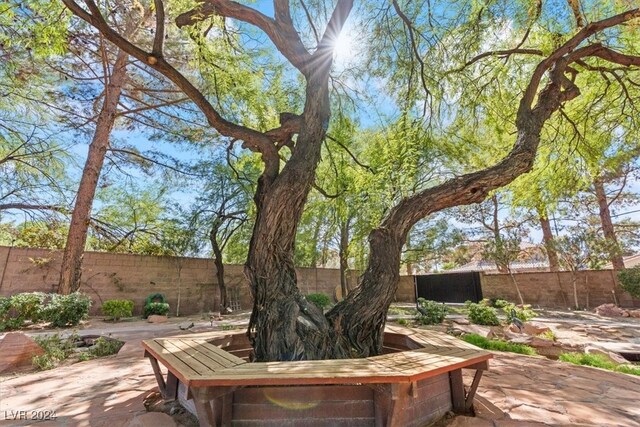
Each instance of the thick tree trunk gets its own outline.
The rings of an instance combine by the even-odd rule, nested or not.
[[[594,182],[595,193],[599,208],[599,214],[605,239],[609,244],[611,248],[611,260],[614,270],[621,270],[625,268],[624,262],[620,250],[615,230],[613,224],[609,207],[609,203],[606,194],[603,181],[597,178]]]
[[[554,238],[550,222],[546,214],[546,212],[542,212],[539,217],[540,222],[543,234],[543,240],[549,263],[549,268],[551,272],[555,272],[559,271],[559,262],[558,255],[555,248],[554,242]]]
[[[105,88],[105,97],[101,112],[98,117],[94,136],[89,148],[73,211],[62,263],[58,293],[67,294],[80,288],[82,267],[82,260],[86,242],[91,211],[97,186],[109,144],[110,135],[115,122],[119,100],[126,77],[126,70],[128,55],[123,51],[119,50],[109,81]]]
[[[315,170],[320,159],[321,145],[329,119],[328,74],[320,72],[317,77],[308,79],[306,102],[303,116],[304,122],[291,157],[280,173],[274,178],[267,169],[260,178],[255,198],[257,214],[245,269],[245,273],[250,282],[254,303],[248,333],[254,348],[256,361],[318,359],[326,359],[331,346],[329,325],[322,312],[313,304],[308,303],[297,287],[297,280],[294,265],[294,251],[296,231],[308,194],[315,179]]]
[[[214,226],[210,232],[210,240],[214,256],[214,264],[216,268],[216,276],[218,284],[220,300],[219,303],[219,310],[220,314],[228,313],[230,309],[229,301],[228,301],[226,285],[224,277],[224,265],[222,255],[222,251],[218,243],[217,236],[218,229]]]
[[[330,310],[327,316],[336,334],[334,357],[355,352],[359,357],[380,353],[387,310],[393,299],[398,286],[401,254],[402,247],[410,230],[416,222],[434,212],[450,207],[482,202],[492,190],[504,186],[532,168],[539,143],[541,130],[545,122],[560,106],[563,101],[572,99],[579,95],[579,90],[561,75],[563,69],[552,70],[551,80],[538,95],[535,107],[531,107],[537,88],[536,78],[532,80],[520,104],[516,121],[518,131],[516,141],[510,153],[498,163],[486,169],[457,177],[437,186],[424,190],[402,200],[391,209],[379,228],[373,230],[369,236],[370,251],[369,262],[360,280],[359,287],[352,291],[349,296]],[[541,64],[535,72],[539,75]]]

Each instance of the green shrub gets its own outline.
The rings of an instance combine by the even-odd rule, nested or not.
[[[78,336],[74,334],[63,340],[57,333],[52,335],[36,337],[34,339],[38,345],[42,347],[45,352],[43,355],[32,357],[32,364],[40,370],[45,370],[54,368],[57,364],[70,356],[73,352]]]
[[[634,267],[619,271],[618,276],[622,289],[629,293],[633,297],[640,299],[640,267]]]
[[[512,303],[504,301],[506,304],[502,306],[507,319],[507,323],[512,323],[514,318],[513,314],[515,313],[515,317],[522,321],[522,322],[526,322],[532,319],[539,314],[532,310],[530,305],[525,305],[521,308]]]
[[[102,357],[117,354],[120,349],[124,344],[123,342],[118,340],[112,339],[108,339],[103,337],[99,337],[95,342],[93,346],[89,350],[90,355],[96,357]]]
[[[578,365],[595,367],[627,374],[640,376],[640,366],[628,365],[618,365],[613,362],[603,355],[599,354],[571,353],[563,353],[558,357],[562,361]]]
[[[422,298],[418,298],[418,304],[420,308],[419,310],[419,314],[416,320],[423,325],[429,325],[438,324],[442,323],[446,316],[448,312],[448,307],[444,304]]]
[[[498,298],[491,298],[489,301],[491,302],[491,306],[495,307],[496,308],[503,308],[508,305],[511,304],[506,300]]]
[[[322,310],[323,310],[331,304],[331,300],[330,300],[329,296],[326,295],[322,293],[314,293],[306,295],[306,300],[310,302],[315,305]]]
[[[152,315],[166,315],[170,312],[170,307],[168,303],[156,302],[152,302],[144,306],[144,319]]]
[[[43,308],[43,303],[47,294],[39,292],[33,292],[31,293],[21,293],[13,295],[10,302],[11,308],[15,313],[14,317],[32,321],[33,323],[37,322],[42,318]]]
[[[527,355],[535,355],[537,354],[534,348],[521,344],[516,344],[501,340],[491,340],[476,334],[467,334],[460,337],[466,342],[488,350],[509,352]]]
[[[397,323],[403,326],[407,326],[409,325],[409,321],[406,319],[399,319],[398,318]]]
[[[22,319],[16,327],[16,319],[12,319],[9,312],[11,308],[11,297],[4,297],[0,296],[0,333],[6,329],[13,329],[22,325]]]
[[[117,321],[121,318],[126,317],[131,317],[134,305],[134,302],[130,300],[106,300],[102,305],[101,309],[103,314]]]
[[[164,294],[160,293],[155,293],[148,295],[148,296],[145,300],[144,306],[146,306],[152,303],[168,303]]]
[[[75,292],[68,295],[52,294],[49,302],[46,306],[43,312],[43,319],[50,322],[55,327],[64,327],[69,325],[74,326],[87,317],[91,303],[91,299],[86,295],[79,292]]]
[[[492,326],[496,326],[500,324],[498,319],[496,310],[482,302],[480,303],[473,303],[470,301],[466,301],[465,305],[468,310],[468,317],[471,322],[475,324]]]

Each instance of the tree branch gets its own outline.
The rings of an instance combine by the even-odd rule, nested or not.
[[[165,16],[164,5],[162,0],[154,0],[155,11],[156,21],[156,26],[153,45],[152,51],[152,55],[158,57],[158,58],[163,57],[163,47],[165,32]]]
[[[201,0],[198,8],[182,14],[176,18],[176,25],[180,27],[191,25],[213,15],[236,19],[253,25],[262,30],[291,64],[306,75],[309,71],[309,63],[311,56],[304,46],[293,26],[281,21],[277,21],[250,7],[228,0]],[[289,14],[283,12],[285,5],[277,1],[275,6],[281,17]]]

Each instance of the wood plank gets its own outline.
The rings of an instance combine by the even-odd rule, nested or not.
[[[158,343],[153,340],[149,341],[145,341],[142,343],[146,350],[153,354],[157,360],[161,362],[165,367],[176,375],[176,377],[186,385],[189,383],[191,377],[198,376],[198,372],[188,365],[184,363],[172,353]]]
[[[276,401],[266,404],[233,404],[233,420],[239,420],[286,419],[294,418],[315,419],[340,418],[373,418],[374,414],[373,401],[366,401],[359,400],[355,401],[343,401],[339,402],[335,401]],[[324,425],[332,425],[328,423]]]
[[[210,370],[215,372],[235,365],[230,365],[226,359],[220,360],[217,358],[215,353],[213,353],[203,345],[198,345],[198,344],[188,340],[168,340],[169,343],[177,348],[182,352],[188,355],[199,362]],[[211,346],[211,348],[216,348],[215,346]]]
[[[465,394],[464,387],[461,370],[456,370],[449,373],[450,378],[451,392],[451,399],[453,406],[453,411],[458,414],[461,414],[465,412]]]
[[[172,365],[177,366],[181,362],[183,366],[187,366],[198,374],[190,376],[192,377],[201,377],[204,375],[211,375],[216,371],[211,367],[204,364],[195,358],[194,355],[180,348],[179,344],[174,340],[163,340],[161,343],[165,348],[172,355],[175,360],[171,361]]]
[[[355,385],[301,385],[303,386],[271,387],[248,387],[237,390],[234,394],[234,403],[266,403],[272,400],[299,400],[302,396],[303,400],[312,401],[371,400],[373,399],[373,390],[367,386]]]
[[[209,343],[196,340],[180,340],[179,342],[193,349],[185,351],[195,351],[207,357],[217,364],[224,368],[233,367],[247,362]]]

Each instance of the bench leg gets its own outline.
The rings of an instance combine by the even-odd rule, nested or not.
[[[216,427],[219,425],[216,421],[216,416],[214,408],[214,400],[211,400],[205,388],[197,388],[193,389],[194,401],[196,409],[196,414],[199,422],[202,427]]]
[[[149,358],[158,386],[160,392],[162,396],[165,400],[176,400],[177,396],[178,388],[178,381],[174,374],[170,371],[168,371],[167,376],[167,381],[165,382],[157,360],[154,356],[147,352],[145,352],[145,356]]]
[[[484,371],[482,370],[476,370],[473,381],[469,390],[467,393],[465,400],[465,408],[467,411],[471,409],[476,392]]]
[[[461,414],[465,412],[465,393],[464,386],[461,369],[457,369],[449,373],[453,411],[457,414]]]

